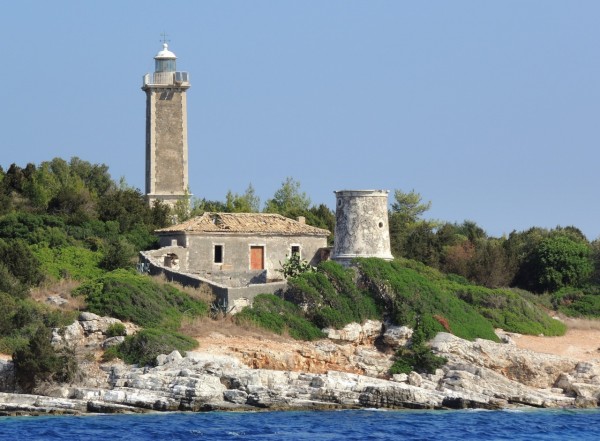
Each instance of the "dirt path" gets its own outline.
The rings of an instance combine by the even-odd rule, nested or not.
[[[569,329],[564,336],[556,337],[544,337],[524,335],[514,337],[513,339],[517,347],[543,353],[557,355],[581,361],[600,360],[600,321],[595,321],[572,319],[564,319]]]

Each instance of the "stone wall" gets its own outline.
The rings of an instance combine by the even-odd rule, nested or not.
[[[146,127],[146,193],[151,204],[156,198],[172,205],[185,194],[188,189],[188,164],[186,90],[189,86],[182,87],[170,86],[157,86],[145,88],[147,96]]]
[[[287,287],[287,282],[281,281],[270,283],[258,283],[235,287],[227,286],[194,274],[187,273],[164,267],[161,263],[161,259],[153,256],[158,250],[140,252],[140,261],[148,273],[152,275],[164,275],[167,280],[175,282],[185,286],[190,286],[196,288],[205,288],[210,290],[215,297],[217,304],[225,308],[230,313],[237,313],[241,307],[252,304],[253,299],[260,294],[275,294],[283,292]]]
[[[181,234],[176,233],[167,235],[161,235],[159,243],[163,246],[171,245],[175,241],[180,246],[187,247],[187,259],[183,268],[189,273],[198,274],[208,278],[216,277],[221,278],[230,273],[248,273],[249,281],[258,274],[250,268],[250,246],[264,246],[264,268],[268,280],[282,279],[281,265],[291,254],[291,246],[298,246],[300,250],[300,257],[314,265],[320,261],[321,254],[320,249],[327,247],[327,238],[316,236],[287,236],[257,235],[253,236],[237,234],[191,235],[186,237]],[[215,264],[215,245],[222,245],[222,262]],[[181,258],[179,263],[183,265]]]

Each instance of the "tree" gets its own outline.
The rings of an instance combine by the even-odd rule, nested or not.
[[[394,193],[394,198],[389,215],[390,231],[390,238],[392,253],[397,257],[402,257],[414,259],[430,264],[437,262],[439,252],[436,248],[436,239],[433,231],[436,226],[435,222],[422,220],[421,216],[431,207],[431,202],[423,203],[421,196],[412,189],[408,194],[398,189]]]
[[[534,254],[534,260],[536,275],[536,291],[540,292],[547,291],[555,291],[566,286],[580,286],[588,280],[593,271],[593,265],[590,246],[586,243],[580,241],[578,242],[564,235],[555,235],[541,241]]]
[[[51,345],[51,333],[50,329],[44,326],[39,326],[35,334],[30,340],[28,346],[16,350],[13,356],[13,360],[15,368],[15,374],[17,382],[25,392],[31,392],[41,381],[68,381],[73,378],[77,369],[77,364],[73,354],[65,351],[62,353],[57,353]]]
[[[239,212],[258,212],[260,209],[260,198],[256,194],[254,187],[250,183],[244,194],[240,195],[229,190],[226,196],[226,211],[234,213]]]
[[[423,214],[431,208],[431,200],[423,204],[421,195],[413,190],[408,193],[403,192],[402,190],[396,189],[394,192],[394,197],[395,201],[392,204],[392,213],[404,223],[407,224],[413,224],[418,222]]]
[[[300,192],[300,182],[296,181],[293,178],[289,177],[282,183],[282,185],[275,193],[272,199],[267,200],[265,204],[264,212],[269,213],[276,213],[293,218],[296,213],[308,211],[311,203],[310,199],[305,192]]]
[[[23,240],[17,239],[5,241],[0,238],[0,261],[13,276],[21,283],[30,286],[39,284],[43,278],[43,274],[41,270],[41,265],[39,261],[31,251],[28,245]]]

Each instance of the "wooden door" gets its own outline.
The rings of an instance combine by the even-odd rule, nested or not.
[[[251,246],[250,253],[250,270],[260,270],[264,269],[264,246]]]

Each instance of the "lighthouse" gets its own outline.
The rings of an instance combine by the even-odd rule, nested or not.
[[[169,49],[166,40],[162,49],[155,55],[155,72],[144,75],[142,89],[146,94],[146,158],[145,191],[147,200],[151,205],[158,200],[172,207],[179,201],[189,197],[187,123],[187,109],[186,92],[190,85],[188,73],[177,71],[176,64],[177,57]]]

